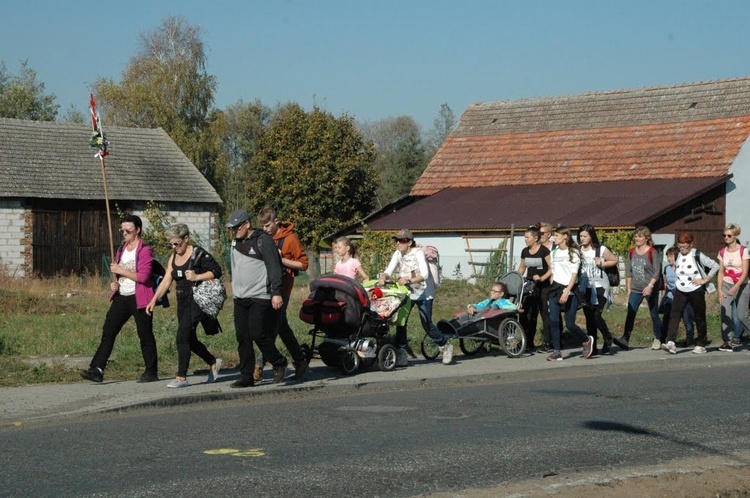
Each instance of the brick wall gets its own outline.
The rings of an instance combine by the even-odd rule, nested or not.
[[[0,200],[0,264],[11,276],[24,277],[30,269],[31,245],[31,238],[30,223],[26,223],[28,217],[30,219],[31,213],[24,209],[20,200]]]

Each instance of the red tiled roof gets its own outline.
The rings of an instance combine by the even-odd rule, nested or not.
[[[726,182],[729,176],[699,178],[657,179],[615,182],[609,181],[586,183],[525,185],[461,188],[448,188],[410,204],[393,213],[368,223],[368,228],[376,230],[395,230],[406,227],[416,232],[464,232],[508,230],[513,223],[519,229],[541,221],[576,227],[588,222],[597,227],[622,228],[645,224],[653,219]]]
[[[462,116],[456,128],[437,153],[411,191],[414,196],[430,195],[446,187],[491,186],[675,178],[721,177],[725,175],[750,133],[750,78],[676,86],[513,101],[472,104]]]

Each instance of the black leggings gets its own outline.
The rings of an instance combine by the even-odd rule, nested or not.
[[[178,354],[178,366],[177,377],[187,377],[187,372],[189,367],[191,352],[197,355],[210,366],[216,362],[216,358],[210,353],[205,345],[198,340],[196,330],[202,316],[202,312],[195,302],[192,295],[192,289],[177,289],[177,302],[178,328],[176,336],[176,343]]]

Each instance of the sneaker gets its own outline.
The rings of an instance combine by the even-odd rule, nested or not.
[[[594,349],[594,340],[592,336],[587,336],[588,340],[582,344],[583,348],[582,355],[587,359],[591,357],[593,353]]]
[[[662,349],[670,353],[671,354],[676,354],[677,352],[676,346],[674,342],[673,341],[669,341],[661,345]]]
[[[288,361],[285,357],[283,360],[283,364],[279,365],[273,367],[274,375],[272,381],[274,384],[279,383],[283,381],[286,375]]]
[[[98,368],[91,367],[85,370],[80,370],[79,373],[83,378],[91,381],[100,383],[103,382],[103,371]]]
[[[400,347],[397,349],[396,362],[396,367],[405,367],[409,365],[408,358],[408,353],[404,347]]]
[[[655,339],[652,341],[651,350],[660,350],[661,348],[661,342],[659,339]]]
[[[739,348],[743,345],[742,344],[741,340],[737,339],[733,339],[730,341],[730,345],[734,348]]]
[[[309,370],[309,366],[307,361],[303,360],[294,364],[295,369],[295,373],[292,377],[293,380],[298,380],[303,378]]]
[[[610,354],[613,341],[611,338],[607,340],[606,339],[604,344],[601,349],[601,353],[602,355],[606,354]]]
[[[551,344],[547,343],[543,343],[542,345],[537,348],[540,353],[550,353],[554,352],[554,349]]]
[[[703,354],[707,353],[707,351],[705,347],[697,345],[693,350],[692,352],[696,354]]]
[[[261,365],[256,364],[253,374],[253,380],[256,382],[261,382],[263,378],[263,366]]]
[[[442,362],[444,365],[448,365],[452,363],[453,359],[453,355],[454,351],[452,343],[447,343],[441,347],[442,355]]]
[[[733,349],[732,345],[728,342],[724,342],[719,346],[718,350],[720,351],[727,352],[733,352],[734,349]]]
[[[696,340],[693,338],[687,338],[679,342],[679,346],[687,348],[688,347],[692,347],[696,345]]]
[[[172,380],[167,384],[168,389],[169,388],[181,388],[188,387],[189,383],[188,383],[187,379],[183,380],[180,380],[176,378]]]
[[[559,350],[555,350],[547,357],[547,361],[563,361],[563,358],[560,351]]]
[[[626,351],[629,349],[629,345],[627,340],[624,336],[619,338],[614,338],[613,341],[619,348]]]
[[[220,370],[222,365],[222,360],[218,358],[216,358],[215,363],[215,367],[214,369],[210,369],[209,372],[208,377],[206,382],[209,383],[215,382],[219,377]]]
[[[158,375],[157,373],[151,372],[145,372],[135,381],[138,383],[145,383],[154,382],[159,380]]]
[[[254,385],[254,381],[252,380],[246,380],[240,379],[230,384],[231,389],[232,388],[242,388],[253,387]]]

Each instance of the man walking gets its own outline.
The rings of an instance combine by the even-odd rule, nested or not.
[[[295,373],[292,379],[301,379],[306,373],[308,369],[308,363],[289,324],[286,311],[294,285],[295,276],[300,272],[308,270],[308,257],[293,229],[293,224],[289,222],[279,222],[275,209],[266,205],[258,214],[259,224],[267,234],[271,236],[280,254],[283,270],[281,295],[283,300],[283,304],[277,315],[278,320],[276,331],[292,357]],[[262,378],[262,372],[264,361],[259,361],[255,368],[254,379],[259,382]]]
[[[286,375],[287,359],[275,348],[275,337],[276,315],[283,305],[281,294],[282,284],[282,268],[280,258],[272,238],[261,229],[253,229],[248,214],[244,209],[231,212],[227,225],[233,232],[231,256],[232,278],[232,287],[234,295],[234,322],[238,344],[240,379],[232,383],[230,387],[239,388],[254,386],[253,372],[255,363],[253,343],[257,344],[265,359],[273,365],[274,371],[273,383],[280,383]]]

